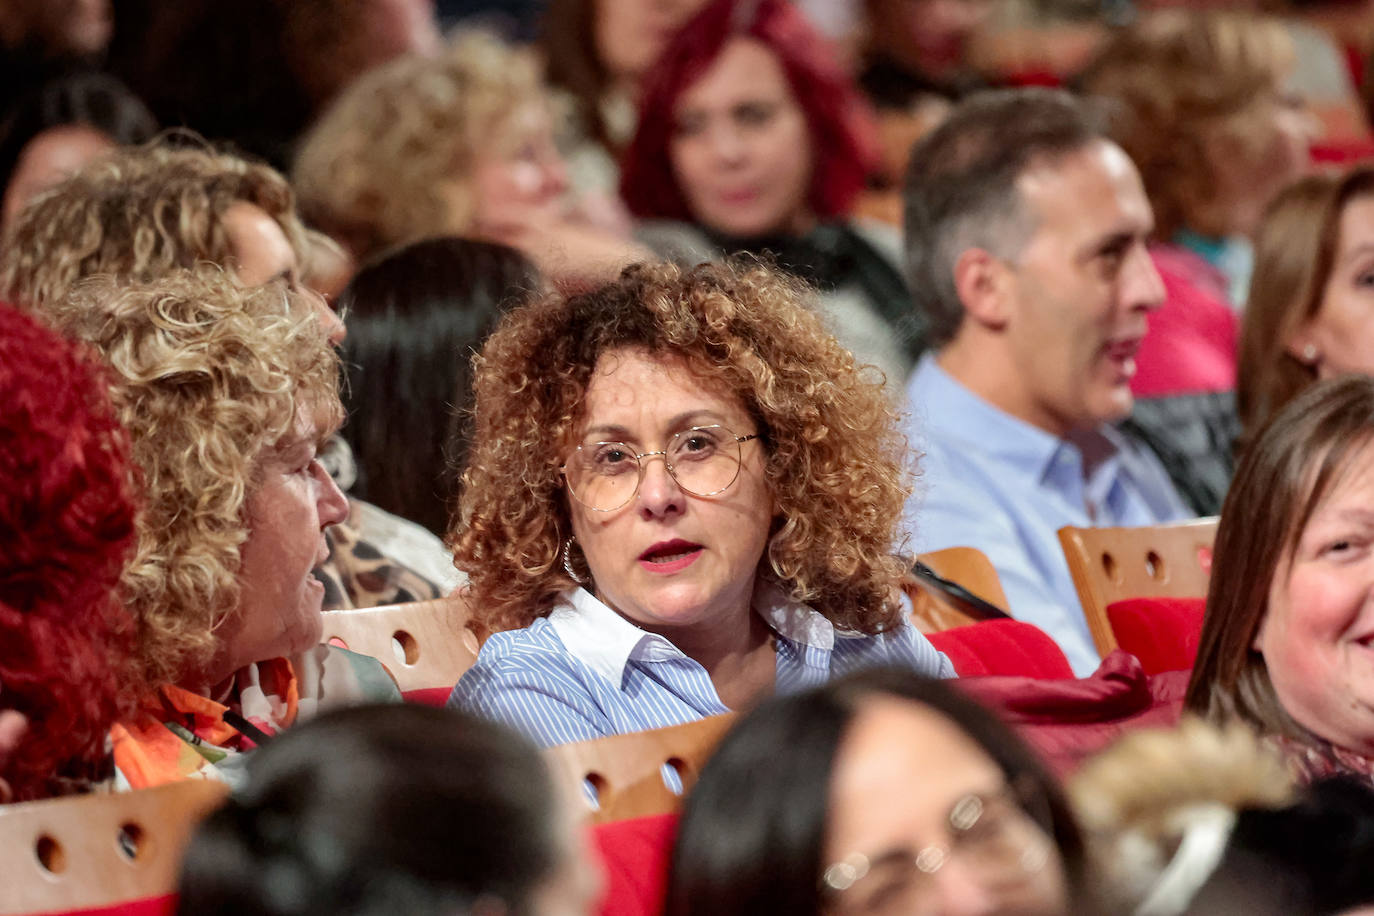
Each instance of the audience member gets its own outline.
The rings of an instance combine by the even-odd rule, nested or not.
[[[913,114],[933,100],[956,101],[973,91],[987,87],[986,77],[976,71],[969,58],[971,42],[994,10],[990,0],[866,0],[867,49],[859,85],[878,108],[898,110]]]
[[[365,71],[405,53],[438,54],[442,41],[431,0],[238,0],[228,4],[214,0],[180,0],[172,5],[158,0],[120,0],[115,6],[115,29],[110,51],[110,69],[145,99],[163,123],[180,125],[263,158],[280,169],[288,166],[299,137],[336,94]]]
[[[110,0],[10,0],[0,5],[0,120],[8,116],[10,107],[20,97],[50,80],[70,72],[86,69],[98,62],[111,38],[112,12]]]
[[[861,100],[823,42],[789,0],[714,0],[682,28],[645,79],[639,126],[622,162],[622,195],[635,216],[657,220],[641,228],[638,236],[663,256],[687,265],[737,252],[761,253],[822,290],[821,308],[837,337],[861,362],[877,365],[895,387],[908,373],[923,342],[912,318],[899,268],[899,242],[883,228],[849,222],[850,208],[877,160],[871,124]]]
[[[358,259],[370,258],[392,247],[435,236],[464,235],[511,245],[528,255],[550,278],[603,281],[626,263],[639,258],[640,249],[590,223],[569,207],[564,163],[555,145],[552,115],[533,55],[478,32],[461,37],[438,58],[405,57],[368,73],[342,92],[304,139],[292,175],[306,217],[347,244]]]
[[[475,435],[454,532],[455,564],[469,573],[475,623],[490,632],[475,666],[458,683],[450,703],[514,725],[544,746],[689,721],[749,705],[767,691],[795,691],[856,668],[887,662],[952,677],[952,666],[907,623],[897,588],[906,564],[896,556],[896,533],[908,479],[905,450],[888,399],[810,312],[800,287],[765,270],[705,264],[687,273],[669,265],[642,265],[597,292],[571,297],[555,295],[513,311],[488,341],[477,365]]]
[[[104,370],[91,355],[8,306],[0,306],[0,489],[0,802],[29,800],[88,788],[110,776],[107,733],[121,711],[120,674],[127,659],[130,621],[114,595],[134,538],[136,505],[127,438],[110,404]]]
[[[1168,272],[1238,307],[1245,301],[1252,261],[1249,242],[1270,199],[1307,169],[1316,124],[1289,86],[1294,64],[1294,46],[1282,23],[1244,11],[1204,11],[1173,9],[1150,14],[1109,43],[1081,80],[1084,90],[1119,102],[1112,134],[1137,164],[1156,217],[1154,237],[1164,244],[1158,255]]]
[[[39,193],[55,185],[92,160],[118,146],[137,145],[151,140],[157,132],[157,123],[145,105],[118,82],[103,74],[85,73],[59,79],[42,86],[23,98],[0,129],[0,185],[3,189],[3,207],[0,211],[0,230],[7,231],[24,205]]]
[[[306,230],[295,211],[292,193],[284,178],[270,167],[202,147],[179,148],[159,143],[110,155],[59,185],[23,214],[9,235],[0,262],[0,288],[15,301],[39,309],[60,300],[79,279],[99,274],[146,283],[205,262],[233,269],[241,282],[254,287],[279,277],[308,298],[333,345],[342,341],[346,333],[342,322],[321,297],[302,289],[306,283],[316,283],[332,262],[332,243]],[[347,523],[330,528],[331,560],[317,572],[327,585],[327,607],[370,606],[440,597],[438,584],[452,567],[441,543],[420,528],[353,499]],[[354,474],[348,450],[335,438],[327,456],[332,474],[347,488]]]
[[[1145,246],[1153,225],[1150,207],[1129,157],[1103,134],[1092,110],[1065,93],[1048,90],[991,91],[970,97],[914,151],[905,192],[909,280],[937,351],[923,357],[907,385],[910,439],[924,455],[924,479],[909,504],[922,551],[962,545],[983,550],[998,570],[1013,615],[1037,625],[1055,638],[1080,676],[1092,672],[1098,661],[1056,533],[1063,526],[1143,525],[1179,519],[1186,513],[1158,459],[1111,428],[1132,409],[1130,384],[1148,313],[1158,306],[1163,290]]]
[[[1071,798],[1085,830],[1094,838],[1090,846],[1104,912],[1210,916],[1335,916],[1374,903],[1374,882],[1364,864],[1374,850],[1374,791],[1347,780],[1327,780],[1297,791],[1281,761],[1242,724],[1221,730],[1187,718],[1178,729],[1134,732],[1085,763],[1070,782]]]
[[[193,775],[233,781],[241,775],[242,753],[315,710],[364,698],[399,698],[394,683],[376,660],[319,644],[324,587],[310,572],[328,553],[322,530],[346,517],[346,501],[315,455],[343,417],[338,397],[338,362],[305,298],[280,281],[245,290],[217,267],[197,271],[172,273],[151,284],[94,279],[45,309],[61,329],[89,343],[110,363],[115,410],[131,433],[132,456],[144,485],[135,552],[121,579],[121,599],[136,621],[141,709],[113,729],[115,763],[124,782],[135,789]]]
[[[617,195],[619,179],[619,159],[635,132],[636,108],[644,77],[678,28],[705,4],[703,0],[550,0],[542,18],[539,46],[547,65],[547,79],[556,101],[568,110],[563,142],[573,186],[579,191]]]
[[[1268,420],[1314,381],[1349,372],[1374,375],[1374,326],[1369,325],[1370,282],[1374,267],[1374,168],[1359,167],[1345,174],[1307,176],[1281,193],[1267,212],[1257,232],[1255,278],[1242,326],[1237,402],[1247,441],[1253,438]]]
[[[352,490],[357,496],[443,536],[456,509],[460,475],[471,436],[471,360],[506,309],[537,292],[540,280],[528,259],[506,246],[458,238],[438,238],[414,243],[360,270],[339,302],[351,321],[345,352],[348,376],[347,403],[350,420],[344,431],[357,462],[359,477]]]
[[[872,670],[760,706],[733,727],[704,768],[687,801],[673,855],[666,914],[750,914],[770,911],[797,914],[1086,914],[1084,841],[1060,791],[1031,751],[989,712],[942,684],[902,671]]]
[[[444,916],[509,913],[533,916],[590,916],[595,910],[598,876],[576,827],[571,800],[561,797],[536,749],[505,729],[452,711],[409,705],[354,708],[325,714],[274,741],[251,759],[247,783],[200,827],[183,860],[178,912],[190,916],[389,916]]]
[[[1217,723],[1238,719],[1273,740],[1306,779],[1349,773],[1369,783],[1374,772],[1374,678],[1368,670],[1369,625],[1362,612],[1374,580],[1367,556],[1374,534],[1367,507],[1374,492],[1374,380],[1362,374],[1318,383],[1289,402],[1262,429],[1244,453],[1223,511],[1215,543],[1207,609],[1186,701],[1187,708]]]

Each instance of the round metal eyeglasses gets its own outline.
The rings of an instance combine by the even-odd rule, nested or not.
[[[723,425],[691,427],[674,434],[663,450],[639,453],[625,443],[617,441],[588,442],[577,447],[561,469],[571,494],[581,504],[594,511],[609,512],[622,508],[636,496],[643,479],[646,459],[662,456],[667,471],[682,490],[697,497],[714,497],[730,487],[738,477],[741,461],[741,444],[760,437],[756,434],[737,436]]]
[[[1053,843],[1035,818],[1024,807],[1017,787],[1007,786],[988,794],[972,793],[959,798],[945,816],[950,841],[917,849],[893,849],[873,860],[867,855],[854,853],[824,869],[819,890],[831,903],[830,910],[843,914],[899,914],[913,916],[939,912],[939,895],[931,879],[952,858],[959,857],[970,876],[994,896],[1019,899],[1019,892],[1035,882],[1054,856]],[[866,881],[872,868],[882,865],[886,879]]]

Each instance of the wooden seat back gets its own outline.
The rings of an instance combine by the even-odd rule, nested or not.
[[[88,795],[0,806],[0,915],[74,911],[166,896],[175,892],[183,849],[198,822],[228,794],[226,785],[198,779],[184,781],[127,793]]]
[[[1217,519],[1213,517],[1184,523],[1140,527],[1082,528],[1067,526],[1057,532],[1096,647],[1104,657],[1118,646],[1107,616],[1107,607],[1115,601],[1140,597],[1206,597],[1210,579],[1212,546],[1216,536]]]
[[[919,555],[918,559],[943,578],[956,582],[967,590],[1004,610],[1009,610],[1006,597],[996,570],[989,559],[979,550],[969,547],[954,547]],[[912,576],[907,576],[901,585],[913,604],[912,622],[920,632],[929,633],[978,622],[944,595],[923,585]]]
[[[685,793],[695,782],[701,768],[737,716],[731,713],[679,725],[557,746],[545,751],[555,778],[577,793],[577,797],[586,800],[584,784],[589,783],[595,790],[597,802],[594,808],[588,800],[588,817],[598,823],[677,811],[683,799],[664,783],[662,768],[666,764],[678,773]]]
[[[459,594],[441,599],[369,608],[328,611],[324,613],[324,641],[336,640],[352,651],[378,659],[391,674],[402,691],[453,686],[475,661],[479,648],[477,636],[466,626],[468,618],[467,604]]]

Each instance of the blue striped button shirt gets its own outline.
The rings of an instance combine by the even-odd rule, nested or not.
[[[706,670],[662,636],[640,629],[581,588],[567,593],[550,615],[523,629],[492,634],[483,646],[475,665],[460,679],[448,704],[511,726],[543,747],[672,725],[730,711],[720,699]],[[897,630],[871,637],[836,630],[821,614],[788,598],[777,586],[761,584],[754,594],[754,609],[776,633],[776,691],[783,694],[808,688],[857,669],[881,665],[901,665],[933,677],[953,677],[955,673],[949,661],[907,622]]]

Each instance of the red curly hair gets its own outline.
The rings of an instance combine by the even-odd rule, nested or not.
[[[22,712],[30,725],[15,754],[0,760],[0,778],[9,783],[16,801],[66,793],[107,775],[106,734],[123,709],[119,686],[129,650],[130,622],[115,598],[116,588],[135,533],[135,484],[130,467],[128,438],[113,414],[103,367],[88,352],[11,307],[0,304],[0,481],[0,651],[0,708]]]
[[[808,202],[815,215],[823,220],[845,217],[879,161],[876,131],[869,107],[838,63],[826,42],[790,0],[713,0],[680,30],[644,79],[637,131],[621,159],[621,197],[636,217],[694,221],[671,164],[669,149],[675,130],[675,110],[679,97],[704,74],[732,38],[749,38],[764,44],[778,57],[795,98],[805,114],[812,143],[813,167]]]

